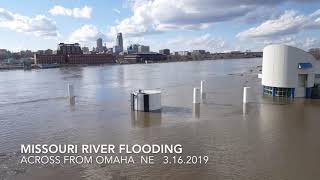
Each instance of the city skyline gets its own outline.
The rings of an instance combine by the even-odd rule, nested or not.
[[[123,45],[124,49],[131,44],[141,44],[150,46],[150,51],[156,51],[167,48],[173,51],[203,49],[212,52],[222,52],[234,50],[247,50],[260,51],[265,46],[272,43],[282,43],[299,47],[306,50],[320,46],[319,36],[320,18],[320,3],[315,0],[304,1],[300,0],[261,1],[235,0],[204,0],[200,1],[190,0],[171,1],[163,0],[131,0],[102,2],[102,1],[42,1],[30,1],[22,3],[16,0],[6,1],[0,1],[0,48],[16,51],[22,50],[55,49],[59,42],[72,43],[80,43],[82,47],[87,46],[91,48],[95,46],[98,38],[102,38],[108,48],[115,46],[117,33],[123,33]]]

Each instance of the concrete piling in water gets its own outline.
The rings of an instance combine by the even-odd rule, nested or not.
[[[252,91],[252,88],[250,87],[244,87],[243,90],[243,114],[247,114],[249,109],[248,108],[248,103],[254,102],[254,95]]]
[[[249,103],[250,102],[252,98],[250,97],[251,95],[251,87],[244,87],[243,92],[243,103],[246,104],[244,103]]]
[[[74,96],[74,89],[72,84],[68,84],[68,92],[69,98],[73,98]]]
[[[243,110],[242,108],[243,112],[243,115],[246,115],[248,113],[248,109],[247,105],[248,107],[247,103],[243,103]]]
[[[197,104],[200,103],[200,89],[198,88],[194,88],[193,91],[193,104]]]
[[[68,84],[68,95],[70,102],[70,104],[74,104],[75,102],[74,88],[72,84]]]
[[[205,93],[204,88],[204,82],[206,81],[202,80],[201,79],[200,86],[200,92],[201,94]]]
[[[204,103],[206,98],[205,82],[204,80],[201,80],[200,85],[200,96],[202,101],[200,102],[203,103]]]
[[[196,118],[200,118],[200,104],[199,103],[197,104],[193,104],[193,110],[192,108],[193,112],[193,117]]]

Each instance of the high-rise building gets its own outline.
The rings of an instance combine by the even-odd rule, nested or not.
[[[178,50],[177,55],[183,56],[187,56],[191,54],[189,51],[179,51]]]
[[[48,54],[53,54],[53,50],[49,49],[48,49],[44,51],[44,54],[50,55]]]
[[[170,55],[170,50],[168,49],[161,49],[163,50],[159,50],[160,55],[161,54]]]
[[[120,48],[120,46],[116,46],[118,45],[114,46],[113,51],[113,53],[118,54],[122,52]]]
[[[149,46],[139,45],[138,48],[138,53],[149,53],[150,51],[150,47]]]
[[[25,58],[29,57],[33,57],[33,54],[31,50],[21,50],[19,53],[20,57]]]
[[[131,45],[127,47],[128,54],[138,53],[138,47],[141,45],[137,44],[131,44]]]
[[[8,51],[5,49],[0,49],[0,59],[4,59],[8,57],[9,51]]]
[[[40,55],[45,54],[45,51],[43,50],[37,50],[36,54],[42,54]]]
[[[7,54],[8,50],[7,52],[7,49],[0,49],[0,55],[4,55]]]
[[[150,51],[150,47],[148,46],[137,44],[131,44],[131,45],[127,47],[128,54],[141,53],[149,53]]]
[[[89,54],[90,52],[89,53],[89,48],[87,47],[82,47],[82,50],[84,54]]]
[[[107,48],[107,53],[112,54],[113,52],[113,48]]]
[[[102,46],[103,42],[102,44],[102,38],[98,38],[96,44],[97,42],[97,50],[96,48],[97,52],[102,52],[103,50],[103,44]]]
[[[116,42],[116,46],[118,46],[118,48],[119,52],[123,52],[123,40],[122,33],[118,33],[117,36]]]
[[[192,55],[198,56],[203,55],[207,54],[206,53],[206,51],[204,50],[193,50],[192,53]]]

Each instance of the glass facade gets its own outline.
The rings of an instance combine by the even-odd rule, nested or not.
[[[266,95],[272,96],[272,89],[274,88],[267,86],[263,86],[263,94]]]
[[[266,95],[280,97],[294,97],[294,88],[283,88],[275,87],[263,86],[263,94]]]

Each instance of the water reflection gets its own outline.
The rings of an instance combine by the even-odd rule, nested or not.
[[[207,97],[207,93],[201,93],[201,102],[205,104],[206,102],[207,104],[207,99],[206,101]]]
[[[284,102],[280,104],[265,103],[259,105],[260,112],[260,116],[261,128],[266,129],[273,127],[274,126],[281,127],[285,128],[281,130],[290,128],[293,122],[294,123],[299,123],[300,128],[304,127],[303,123],[309,120],[306,116],[305,109],[305,105],[303,101],[302,102],[296,101],[295,103],[289,104]]]
[[[65,67],[67,68],[60,68],[56,70],[62,75],[62,79],[65,80],[73,80],[78,78],[82,78],[83,74],[83,67],[69,67],[71,68]]]
[[[162,115],[161,111],[148,112],[136,111],[132,111],[131,113],[131,117],[132,127],[136,127],[141,128],[155,126],[159,126],[161,125],[161,121]]]
[[[243,103],[242,107],[243,113],[244,116],[249,114],[253,112],[253,110],[254,112],[256,108],[255,108],[257,105],[257,103]]]
[[[263,103],[269,103],[283,105],[291,103],[294,103],[292,102],[296,99],[291,98],[278,97],[266,96],[262,96],[262,99]],[[298,101],[299,99],[299,98],[297,99]]]
[[[75,97],[70,97],[72,98],[69,98],[70,105],[73,106],[75,105]]]
[[[197,104],[193,104],[193,113],[192,113],[194,118],[200,118],[200,104],[199,103]]]
[[[248,107],[248,103],[243,103],[243,115],[246,115],[247,114],[249,109],[248,109],[247,105]]]
[[[161,112],[165,114],[176,114],[180,115],[185,114],[191,114],[192,112],[190,108],[184,107],[178,107],[166,106],[162,106]]]

